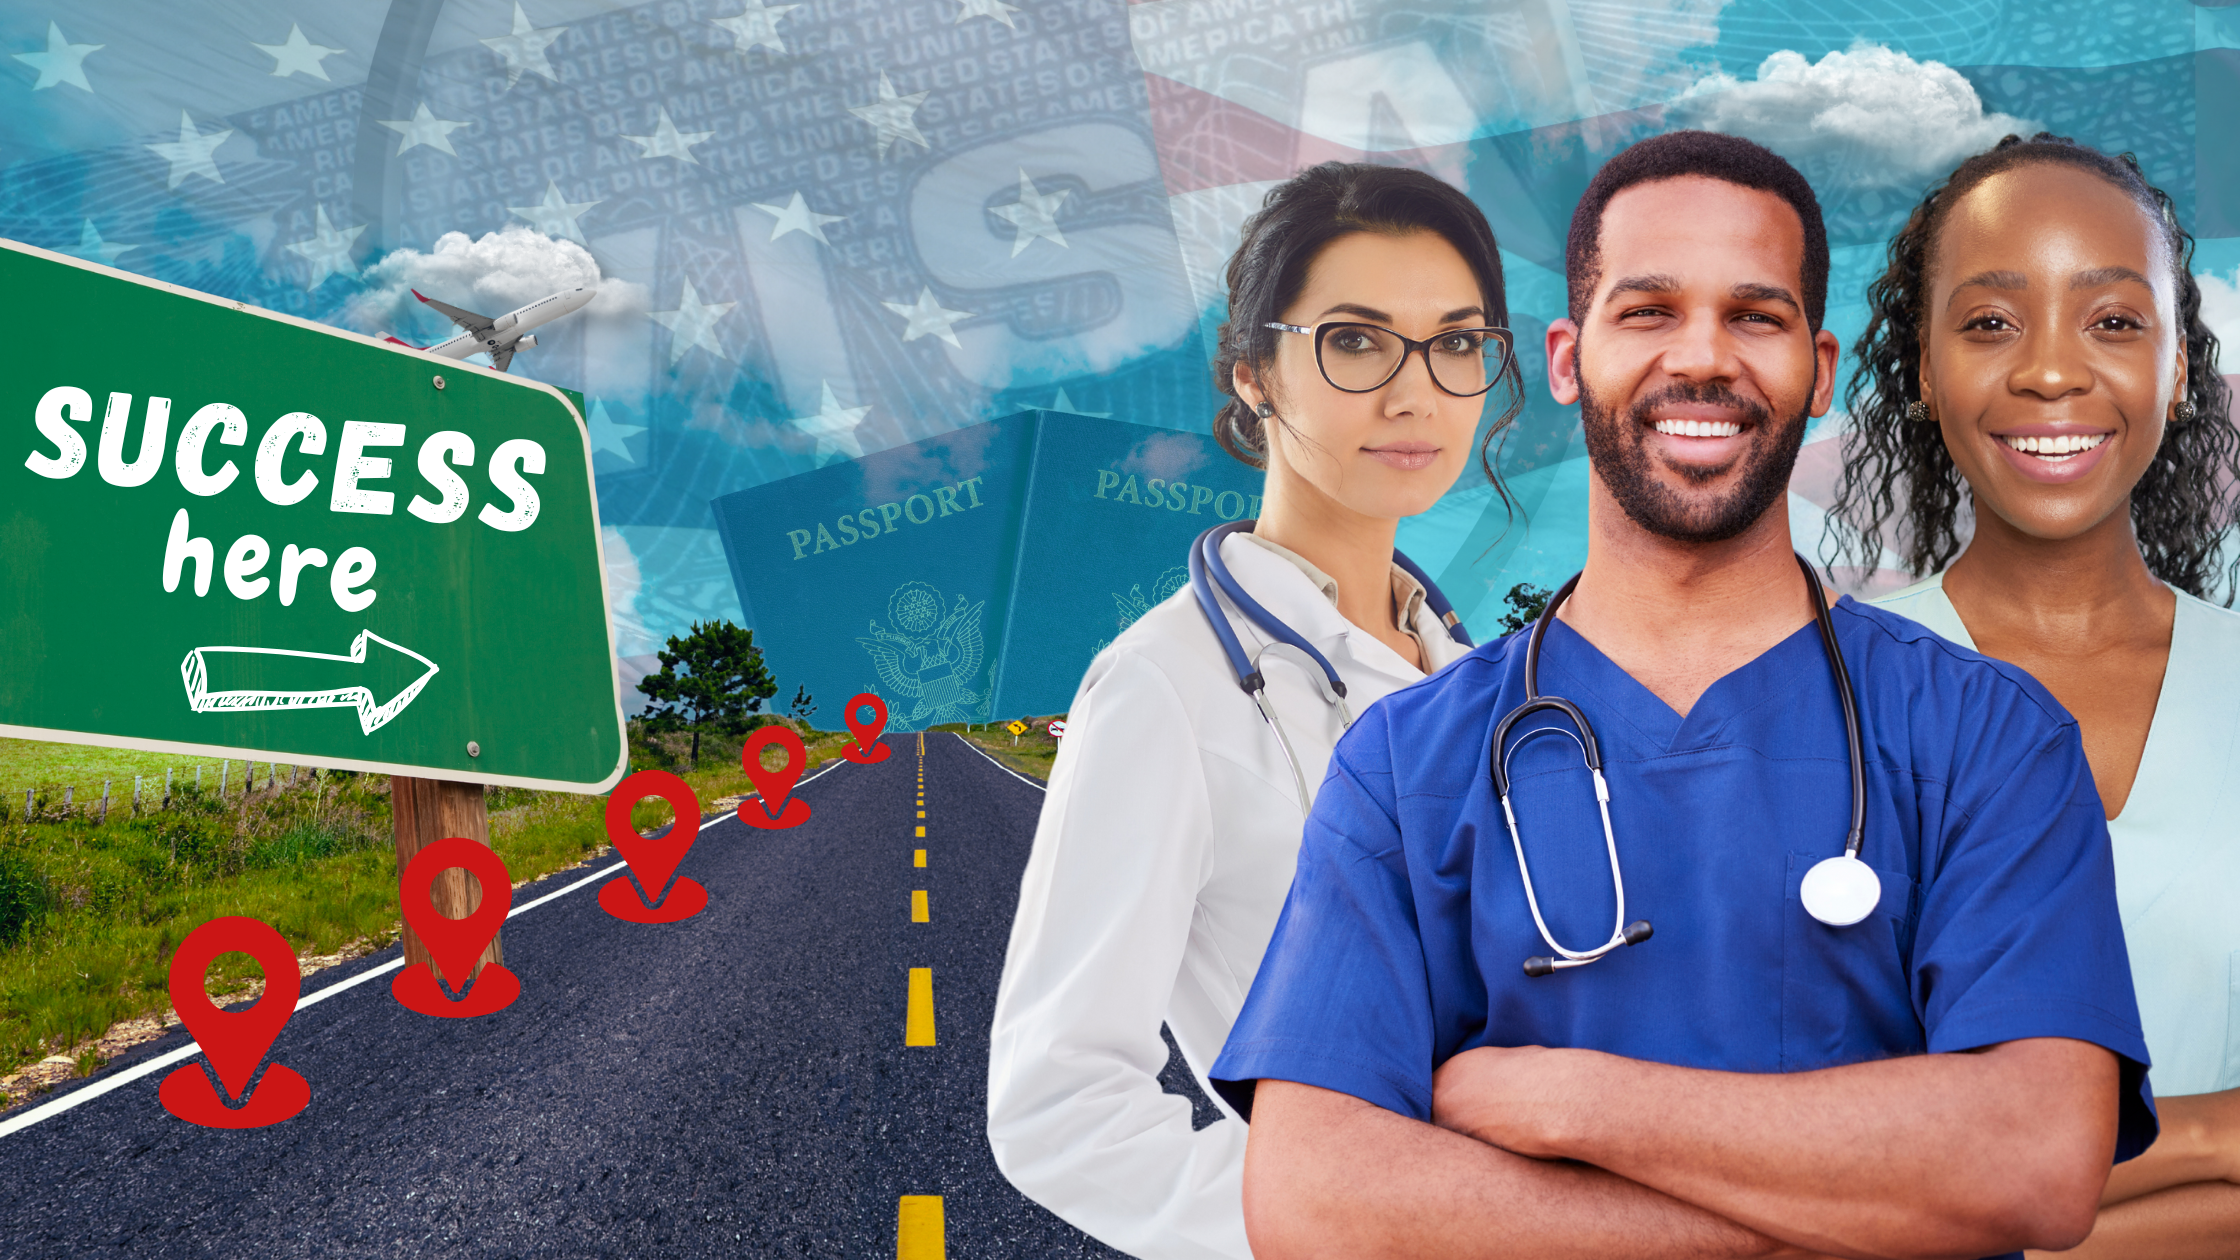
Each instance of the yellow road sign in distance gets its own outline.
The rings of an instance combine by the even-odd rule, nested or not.
[[[625,752],[587,434],[577,407],[557,389],[0,240],[0,336],[11,361],[0,391],[0,734],[142,749],[298,762],[462,781],[603,792],[622,776]]]

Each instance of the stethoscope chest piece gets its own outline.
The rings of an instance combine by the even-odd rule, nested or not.
[[[1856,857],[1846,854],[1819,861],[1807,872],[1801,884],[1800,897],[1806,912],[1821,923],[1836,927],[1848,927],[1865,919],[1878,906],[1882,893],[1881,881],[1875,870]]]
[[[1527,904],[1540,935],[1555,954],[1527,959],[1523,970],[1535,977],[1592,963],[1621,946],[1648,941],[1652,932],[1646,920],[1615,928],[1611,940],[1587,951],[1567,950],[1555,941],[1540,910],[1509,795],[1510,732],[1527,716],[1545,710],[1559,711],[1572,725],[1588,770],[1593,774],[1610,864],[1619,925],[1624,923],[1626,901],[1609,811],[1610,796],[1597,744],[1584,713],[1572,702],[1538,692],[1538,667],[1543,640],[1559,609],[1580,581],[1576,575],[1548,598],[1527,639],[1523,674],[1526,700],[1497,723],[1492,734],[1491,776],[1509,828]],[[1825,592],[1809,563],[1800,556],[1796,560],[1805,579],[1842,712],[1848,746],[1851,786],[1850,826],[1843,854],[1817,863],[1805,874],[1800,891],[1804,908],[1815,920],[1833,927],[1847,927],[1863,921],[1879,903],[1883,891],[1878,873],[1856,857],[1863,843],[1866,796],[1863,734],[1852,684],[1831,620]],[[1571,735],[1560,726],[1528,729],[1516,743],[1549,729]]]

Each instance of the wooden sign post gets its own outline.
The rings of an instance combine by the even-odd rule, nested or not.
[[[447,837],[464,837],[488,848],[489,840],[484,785],[393,775],[391,779],[394,833],[400,876],[420,849]],[[463,869],[452,868],[437,876],[430,896],[437,911],[453,919],[466,917],[480,906],[482,894],[479,880]],[[406,966],[429,963],[433,971],[433,957],[406,920],[402,927]],[[494,935],[475,965],[477,976],[486,964],[503,962],[500,936]]]

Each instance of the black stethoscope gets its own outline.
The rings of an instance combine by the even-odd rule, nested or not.
[[[1326,656],[1251,597],[1233,577],[1219,555],[1220,542],[1232,533],[1251,532],[1256,522],[1245,520],[1213,527],[1200,535],[1193,543],[1188,562],[1189,583],[1195,597],[1221,645],[1242,688],[1253,699],[1273,733],[1293,774],[1302,813],[1312,804],[1300,765],[1267,693],[1259,662],[1270,655],[1293,659],[1317,684],[1326,702],[1337,708],[1342,728],[1351,726],[1352,716],[1346,702],[1347,686]],[[1395,549],[1392,561],[1423,586],[1425,605],[1437,616],[1455,642],[1467,649],[1475,646],[1448,600],[1424,571]],[[1212,591],[1215,584],[1247,618],[1274,640],[1249,658]]]
[[[1583,712],[1571,701],[1537,691],[1537,665],[1543,639],[1558,610],[1580,581],[1576,574],[1551,597],[1534,624],[1527,641],[1525,668],[1526,700],[1501,719],[1494,731],[1490,773],[1505,814],[1530,911],[1542,938],[1556,954],[1526,959],[1524,969],[1529,976],[1541,976],[1594,962],[1619,947],[1648,941],[1654,930],[1645,919],[1626,924],[1624,887],[1609,814],[1609,793],[1595,736]],[[1614,932],[1604,944],[1582,952],[1565,948],[1554,939],[1540,909],[1510,800],[1509,733],[1521,719],[1541,711],[1556,711],[1570,720],[1577,733],[1555,726],[1536,727],[1517,741],[1518,747],[1535,735],[1553,732],[1577,742],[1594,782],[1616,896]],[[1858,857],[1863,841],[1865,796],[1862,731],[1850,676],[1836,639],[1823,587],[1808,562],[1798,555],[1836,685],[1847,734],[1852,789],[1850,827],[1844,853],[1815,864],[1804,877],[1800,894],[1805,910],[1824,925],[1843,927],[1859,923],[1880,903],[1880,877]]]

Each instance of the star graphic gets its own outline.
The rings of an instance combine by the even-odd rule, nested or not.
[[[736,304],[729,302],[703,304],[689,279],[684,282],[679,309],[665,312],[649,312],[649,316],[671,330],[670,362],[673,367],[696,345],[719,359],[727,358],[715,326]]]
[[[312,270],[307,289],[315,290],[331,275],[336,273],[355,278],[359,272],[351,258],[351,251],[356,239],[366,229],[364,225],[337,230],[331,225],[323,205],[315,206],[316,224],[313,236],[306,240],[287,244],[285,248],[306,260]]]
[[[863,451],[856,432],[870,408],[866,406],[851,408],[841,408],[828,381],[823,381],[820,409],[815,415],[791,418],[790,423],[802,432],[816,439],[814,457],[820,465],[831,455],[844,453],[851,458],[862,458]]]
[[[780,53],[786,52],[783,40],[777,30],[777,22],[790,12],[803,6],[799,4],[768,5],[764,0],[744,0],[745,10],[737,16],[710,19],[712,24],[723,28],[732,33],[734,50],[743,57],[751,48],[761,47]]]
[[[516,0],[511,33],[479,40],[501,58],[508,72],[507,89],[513,88],[524,72],[533,72],[553,82],[558,82],[558,77],[548,60],[545,50],[565,33],[568,27],[534,28],[522,7]]]
[[[593,400],[586,422],[594,451],[610,451],[620,456],[625,463],[637,463],[636,459],[629,451],[627,439],[645,431],[646,427],[617,423],[611,419],[603,400]]]
[[[175,190],[188,175],[199,175],[219,183],[225,182],[214,160],[214,151],[235,133],[230,129],[205,134],[200,132],[186,112],[182,109],[179,141],[143,145],[170,164],[168,188]]]
[[[464,121],[449,121],[435,118],[424,101],[417,106],[413,119],[405,120],[376,120],[380,125],[398,132],[402,138],[397,152],[399,156],[411,148],[424,145],[456,157],[456,152],[448,138],[450,131],[471,125]]]
[[[140,247],[135,244],[110,243],[104,240],[91,220],[87,219],[83,223],[80,242],[74,247],[57,247],[56,252],[104,265],[114,266],[116,258],[123,253]]]
[[[894,144],[907,140],[929,150],[930,146],[914,123],[914,113],[930,93],[924,92],[903,96],[896,93],[886,73],[881,71],[877,100],[868,106],[849,107],[850,111],[875,129],[878,153],[883,159]]]
[[[800,232],[811,236],[821,243],[830,244],[823,230],[823,224],[845,221],[847,216],[826,215],[815,212],[809,208],[802,193],[796,190],[787,205],[753,203],[756,208],[772,215],[776,219],[770,239],[774,241],[791,232]]]
[[[1048,239],[1062,248],[1070,248],[1056,223],[1056,211],[1071,191],[1064,189],[1052,194],[1043,195],[1022,168],[1020,172],[1019,200],[1013,204],[995,207],[992,213],[1014,224],[1016,231],[1011,256],[1016,257],[1036,239]]]
[[[324,81],[332,81],[321,63],[325,57],[342,53],[344,49],[327,47],[311,43],[303,35],[298,24],[293,23],[285,43],[277,45],[252,44],[274,58],[277,63],[271,73],[276,77],[288,77],[299,72]]]
[[[990,17],[1015,30],[1017,26],[1009,14],[1019,11],[1018,7],[999,0],[963,0],[963,8],[954,20],[955,24],[961,24],[972,17],[981,16]]]
[[[951,326],[958,321],[972,317],[972,312],[943,309],[928,287],[923,287],[915,304],[889,302],[881,303],[889,310],[904,317],[907,323],[902,339],[906,343],[927,335],[936,336],[953,346],[961,348],[961,343]]]
[[[651,136],[626,135],[622,137],[639,145],[642,151],[639,156],[646,158],[673,157],[690,164],[699,164],[690,151],[690,147],[714,137],[714,132],[680,132],[663,106],[659,108],[657,124]]]
[[[549,237],[565,237],[585,246],[589,244],[576,220],[585,212],[602,203],[598,200],[584,203],[566,202],[555,181],[548,181],[548,189],[542,201],[537,205],[524,207],[507,207],[510,212],[527,220],[540,232]]]
[[[1065,389],[1061,386],[1057,391],[1055,399],[1044,409],[1051,411],[1097,418],[1111,418],[1112,412],[1090,412],[1077,407],[1070,399]]]
[[[43,90],[62,83],[68,83],[92,94],[92,89],[85,75],[82,63],[91,52],[99,50],[106,45],[72,44],[67,41],[56,22],[50,20],[47,47],[43,52],[14,54],[14,59],[31,66],[40,72],[32,90]]]

